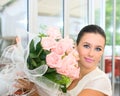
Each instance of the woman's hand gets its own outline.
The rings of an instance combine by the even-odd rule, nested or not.
[[[34,83],[25,78],[26,79],[19,79],[15,80],[18,82],[15,84],[16,89],[17,88],[23,89],[30,90],[33,88],[34,84]]]
[[[17,79],[16,82],[17,82],[14,86],[19,89],[13,94],[19,95],[24,94],[28,94],[26,93],[31,94],[28,96],[39,96],[37,90],[37,88],[36,88],[34,83],[25,78],[26,79]]]

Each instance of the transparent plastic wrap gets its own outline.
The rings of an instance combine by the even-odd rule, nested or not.
[[[0,58],[0,65],[5,65],[1,67],[0,74],[0,78],[1,82],[5,82],[1,84],[0,87],[1,87],[0,90],[0,96],[7,96],[12,93],[17,89],[13,87],[14,82],[15,84],[15,79],[22,78],[24,78],[25,75],[21,75],[25,72],[23,71],[24,67],[23,65],[24,61],[24,57],[23,54],[24,56],[23,52],[24,53],[20,43],[16,43],[18,44],[11,45],[5,48]],[[4,87],[3,89],[3,85],[4,83]]]
[[[5,66],[3,66],[1,67],[0,76],[0,81],[3,83],[0,86],[0,96],[18,96],[18,93],[21,96],[30,96],[30,94],[33,94],[36,89],[34,89],[34,87],[28,92],[24,92],[24,90],[20,89],[14,87],[15,82],[16,84],[16,79],[22,79],[27,78],[28,80],[28,82],[33,82],[35,85],[37,89],[40,96],[58,96],[59,89],[59,85],[49,80],[45,77],[43,76],[46,71],[47,71],[48,67],[47,65],[43,65],[33,70],[29,70],[27,67],[26,61],[25,57],[26,59],[28,55],[29,48],[25,51],[27,51],[26,53],[22,46],[20,42],[16,42],[18,43],[14,45],[11,45],[5,48],[1,56],[0,60],[0,64]]]

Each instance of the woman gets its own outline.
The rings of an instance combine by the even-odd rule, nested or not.
[[[70,89],[70,93],[74,95],[76,92],[77,94],[75,95],[82,96],[112,96],[111,90],[111,86],[110,82],[108,78],[105,74],[105,73],[101,71],[98,67],[98,64],[104,51],[105,44],[106,40],[106,37],[104,32],[103,29],[96,25],[88,25],[83,28],[78,35],[77,40],[77,47],[79,54],[80,58],[79,65],[81,70],[80,73],[80,78],[77,80],[73,81],[71,85],[68,88],[69,91]]]
[[[81,29],[81,30],[78,35],[77,40],[77,48],[79,55],[80,59],[79,64],[81,70],[80,71],[79,79],[77,79],[73,81],[72,82],[68,88],[68,92],[65,96],[68,96],[67,94],[69,94],[69,96],[107,96],[112,96],[110,80],[109,79],[104,72],[99,69],[98,65],[100,61],[101,57],[103,54],[105,46],[106,38],[104,31],[102,28],[96,25],[88,25]],[[19,85],[18,83],[17,87],[21,87],[21,85],[26,85],[26,81],[25,83],[24,80],[18,80]],[[22,86],[23,87],[28,88],[28,89],[32,87],[26,86]],[[32,95],[35,96],[40,96],[38,95]],[[34,92],[37,93],[37,91]],[[22,84],[23,82],[24,84]],[[46,96],[48,96],[47,94]]]

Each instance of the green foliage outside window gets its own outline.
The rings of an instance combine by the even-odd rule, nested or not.
[[[112,36],[114,36],[110,33],[113,33],[112,30],[109,29],[113,27],[112,23],[113,25],[113,0],[106,0],[106,22],[105,20],[106,24],[106,28],[105,29],[107,30],[104,30],[108,32],[106,32],[107,38],[107,42],[106,43],[107,45],[111,45],[112,43]],[[116,30],[115,35],[116,41],[115,39],[116,42],[115,43],[116,45],[120,45],[120,37],[119,39],[120,35],[120,11],[119,13],[120,0],[116,0]]]

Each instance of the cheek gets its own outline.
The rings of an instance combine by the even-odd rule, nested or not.
[[[87,50],[85,50],[85,49],[80,47],[79,49],[78,47],[78,52],[80,57],[85,56],[87,54]]]
[[[102,54],[96,54],[95,56],[95,60],[99,62],[101,60]]]

